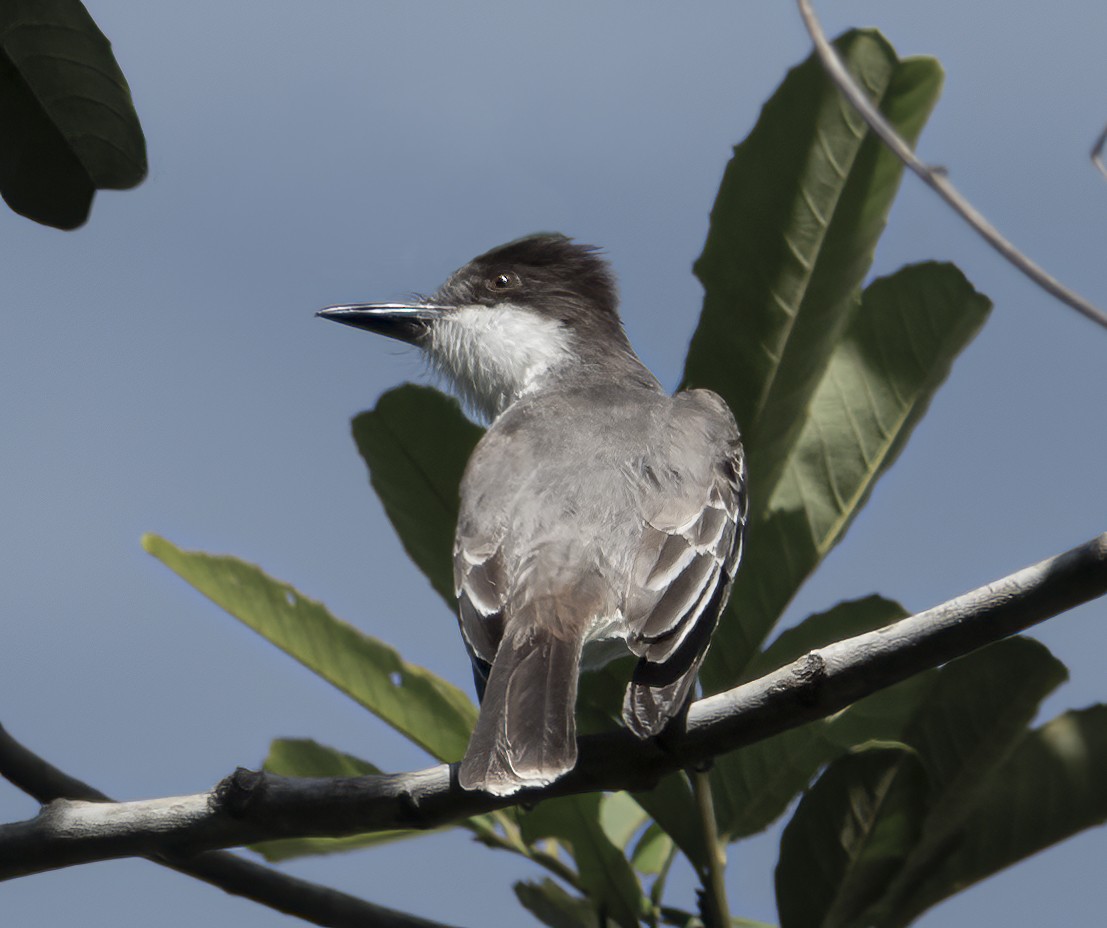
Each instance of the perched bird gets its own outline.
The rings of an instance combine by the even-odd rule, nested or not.
[[[458,773],[462,787],[502,795],[548,784],[574,767],[577,756],[574,715],[579,672],[628,652],[639,658],[623,699],[624,722],[640,738],[652,737],[683,712],[739,563],[746,512],[744,456],[736,423],[721,397],[699,388],[669,396],[633,352],[619,319],[614,279],[596,249],[555,234],[538,234],[495,248],[455,271],[432,297],[410,303],[372,303],[328,307],[318,315],[416,345],[470,407],[492,423],[470,457],[461,485],[453,563],[461,631],[473,662],[482,709]]]

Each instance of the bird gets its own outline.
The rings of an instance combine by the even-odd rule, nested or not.
[[[695,388],[669,395],[632,349],[619,314],[615,278],[599,249],[554,233],[539,233],[493,248],[455,271],[433,295],[402,303],[357,303],[326,307],[316,315],[415,345],[474,415],[489,424],[463,471],[453,557],[458,623],[472,662],[481,711],[457,772],[461,788],[503,796],[548,785],[573,769],[577,760],[575,705],[580,672],[629,653],[637,658],[623,698],[622,721],[640,740],[656,737],[683,715],[741,558],[747,512],[746,465],[740,434],[731,411],[717,393]]]

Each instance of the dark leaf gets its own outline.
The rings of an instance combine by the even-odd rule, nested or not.
[[[5,0],[0,6],[0,126],[0,193],[13,210],[38,222],[64,229],[76,228],[86,220],[95,189],[134,187],[146,174],[145,142],[125,79],[112,54],[110,44],[78,0]]]

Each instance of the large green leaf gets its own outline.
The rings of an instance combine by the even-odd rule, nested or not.
[[[803,416],[829,359],[857,303],[859,291],[902,175],[903,165],[867,129],[861,117],[846,104],[814,55],[792,71],[763,109],[757,124],[728,165],[713,209],[708,237],[695,269],[705,288],[704,309],[686,361],[685,385],[712,387],[728,401],[742,430],[748,454],[753,523],[766,508],[803,423]],[[889,44],[876,32],[854,30],[834,43],[847,67],[905,139],[915,140],[938,96],[942,77],[938,64],[927,58],[900,62]]]
[[[1004,640],[950,663],[939,672],[929,697],[904,733],[903,740],[917,750],[929,772],[933,789],[920,836],[899,876],[887,890],[874,916],[879,921],[903,909],[903,903],[941,862],[960,839],[959,830],[994,787],[992,776],[1024,739],[1042,700],[1068,677],[1066,669],[1041,643],[1022,637]]]
[[[981,800],[949,843],[948,852],[935,862],[935,867],[911,886],[909,895],[879,923],[889,928],[907,925],[925,909],[996,872],[1085,829],[1107,823],[1107,706],[1100,705],[1065,713],[1027,735],[1009,757],[989,777]]]
[[[830,766],[802,800],[782,836],[780,856],[776,872],[776,895],[782,928],[842,928],[862,925],[861,917],[902,864],[916,838],[927,791],[926,773],[914,752],[902,747],[874,747],[841,757]]]
[[[143,547],[215,603],[347,694],[439,760],[455,761],[464,753],[477,711],[462,691],[423,668],[403,660],[393,648],[333,617],[321,603],[305,598],[289,585],[272,579],[255,566],[231,557],[183,551],[155,534],[143,537]]]
[[[134,187],[146,174],[145,142],[126,81],[112,54],[110,44],[78,0],[5,0],[0,5],[0,126],[0,194],[13,210],[37,221],[63,229],[74,229],[86,220],[95,189]]]
[[[748,662],[803,580],[836,544],[869,495],[879,476],[891,465],[949,371],[954,359],[984,323],[991,305],[953,265],[930,263],[907,267],[867,287],[860,308],[840,339],[803,418],[802,428],[779,483],[750,536],[729,605],[703,670],[708,691],[723,690],[741,678]]]
[[[551,836],[569,847],[576,863],[581,884],[597,911],[602,911],[621,928],[637,928],[641,914],[648,905],[636,876],[626,856],[610,839],[601,825],[601,795],[589,794],[542,801],[535,809],[522,816],[521,825],[524,839],[531,844]]]
[[[370,471],[371,481],[404,548],[453,610],[455,605],[452,570],[452,547],[459,506],[458,489],[464,467],[483,430],[466,420],[457,402],[435,389],[407,384],[383,394],[374,409],[353,419],[353,438]]]

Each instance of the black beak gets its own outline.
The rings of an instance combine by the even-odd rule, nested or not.
[[[418,343],[433,322],[451,309],[451,307],[428,304],[373,303],[331,306],[319,311],[315,315],[331,320],[410,343]]]

